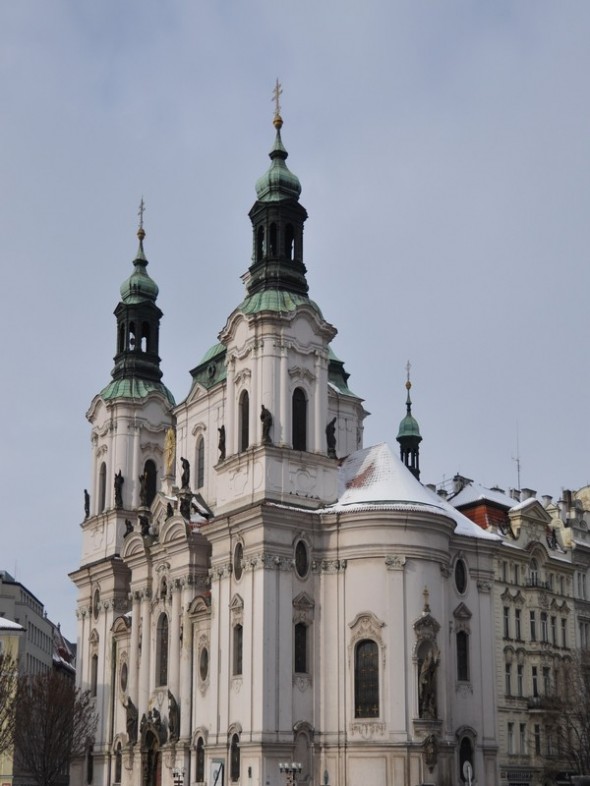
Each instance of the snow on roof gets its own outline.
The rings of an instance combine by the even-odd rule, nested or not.
[[[23,626],[13,621],[3,617],[0,617],[0,630],[24,631]]]
[[[515,505],[510,509],[514,511],[522,510],[530,506],[535,503],[541,504],[539,500],[535,497],[530,497]]]
[[[386,508],[400,510],[427,510],[452,519],[456,523],[455,534],[491,540],[499,540],[498,536],[484,531],[443,499],[420,483],[398,457],[394,455],[386,442],[353,453],[343,461],[339,473],[339,493],[338,502],[317,512],[324,513],[381,509]]]
[[[472,480],[468,485],[464,486],[459,492],[450,498],[450,502],[455,506],[461,506],[485,500],[491,502],[508,509],[512,508],[515,503],[514,499],[500,490],[487,488],[481,484]]]

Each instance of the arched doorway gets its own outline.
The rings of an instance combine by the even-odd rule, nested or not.
[[[145,735],[145,740],[143,754],[143,786],[161,786],[161,758],[159,741],[154,732],[148,730]]]

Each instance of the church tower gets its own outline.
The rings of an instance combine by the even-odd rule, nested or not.
[[[82,524],[82,556],[80,569],[70,575],[78,589],[78,685],[92,692],[99,717],[107,718],[112,698],[108,687],[111,682],[110,631],[115,619],[129,608],[129,569],[121,557],[125,537],[138,523],[138,508],[144,508],[147,521],[150,516],[149,507],[156,496],[162,478],[171,472],[164,462],[165,441],[174,421],[172,410],[174,399],[161,380],[160,359],[158,353],[159,327],[162,314],[156,303],[159,288],[146,271],[148,263],[144,252],[143,201],[140,210],[139,245],[131,274],[121,286],[121,299],[115,310],[117,323],[115,364],[110,382],[92,401],[86,416],[91,424],[92,464],[92,484],[90,492],[85,491],[85,518]],[[107,724],[99,724],[95,746],[97,775],[101,774],[102,761],[111,760],[106,746]]]

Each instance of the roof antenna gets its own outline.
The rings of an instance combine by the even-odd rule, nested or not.
[[[516,427],[516,457],[513,456],[512,459],[516,464],[517,468],[517,488],[520,492],[521,486],[521,464],[519,446],[519,434],[518,421]]]

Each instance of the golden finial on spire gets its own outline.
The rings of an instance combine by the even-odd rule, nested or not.
[[[145,205],[144,200],[142,195],[138,212],[139,220],[139,226],[137,234],[141,241],[145,236],[145,231],[143,225],[143,220],[145,209]]]
[[[282,127],[283,121],[280,112],[281,112],[280,101],[280,95],[282,94],[283,90],[278,78],[277,77],[273,93],[272,101],[275,103],[275,110],[273,122],[274,126],[278,130]]]

